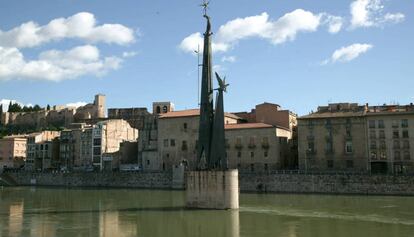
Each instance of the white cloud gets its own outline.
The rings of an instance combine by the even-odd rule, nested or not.
[[[236,57],[234,56],[223,56],[221,59],[222,62],[227,62],[232,63],[236,61]]]
[[[356,0],[350,4],[350,9],[352,18],[351,19],[351,28],[366,27],[380,26],[386,23],[398,23],[404,20],[405,16],[401,13],[388,13],[384,14],[384,6],[381,0]]]
[[[98,25],[95,16],[91,13],[85,12],[81,12],[67,18],[59,18],[51,20],[48,24],[42,26],[35,22],[31,21],[22,24],[8,31],[0,31],[0,47],[17,48],[25,48],[39,46],[39,45],[53,41],[58,41],[67,38],[75,38],[94,43],[98,42],[111,43],[122,45],[132,43],[135,39],[133,30],[120,24],[108,24]]]
[[[361,44],[357,43],[335,50],[331,57],[332,58],[325,60],[320,64],[325,65],[329,63],[342,62],[348,62],[358,57],[362,54],[365,53],[373,47],[373,45],[369,44]]]
[[[87,104],[86,102],[75,102],[73,103],[69,103],[65,105],[68,107],[76,107],[77,108],[83,106]]]
[[[101,58],[99,51],[95,46],[87,45],[79,46],[66,51],[54,50],[45,51],[40,54],[37,60],[33,60],[27,61],[21,52],[16,48],[6,48],[0,47],[0,80],[4,80],[16,78],[21,79],[33,79],[57,81],[76,78],[85,75],[94,75],[98,76],[103,75],[107,72],[119,68],[122,59],[115,57],[109,57]]]
[[[139,53],[135,51],[129,51],[127,52],[123,52],[122,57],[127,58],[133,57],[137,55]]]
[[[213,71],[218,73],[221,74],[227,70],[226,68],[221,65],[217,64],[218,65],[213,65]]]
[[[214,39],[212,46],[213,51],[218,52],[224,52],[229,50],[241,40],[249,38],[259,38],[267,40],[274,44],[281,44],[289,41],[293,41],[299,33],[311,32],[315,32],[320,25],[327,24],[331,33],[336,33],[340,31],[344,20],[340,17],[334,16],[324,13],[317,14],[301,9],[296,9],[275,20],[269,19],[269,15],[265,12],[259,15],[242,18],[238,18],[230,21],[219,27]],[[203,45],[203,38],[201,33],[197,32],[190,35],[182,40],[179,46],[179,48],[186,52],[193,53],[199,44],[201,52]]]
[[[322,13],[321,15],[323,20],[322,19],[322,23],[327,25],[328,27],[328,31],[333,34],[337,33],[341,30],[344,23],[343,17],[331,15],[326,13]]]

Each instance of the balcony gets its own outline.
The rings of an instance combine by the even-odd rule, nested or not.
[[[253,149],[257,148],[255,147],[257,146],[253,143],[249,143],[248,148]]]
[[[239,143],[237,143],[236,145],[235,143],[235,148],[238,149],[242,149],[243,147],[243,145]]]
[[[262,143],[262,148],[265,149],[269,149],[270,147],[271,146],[267,143]]]

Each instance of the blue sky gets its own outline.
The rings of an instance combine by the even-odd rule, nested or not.
[[[414,5],[407,0],[311,0],[270,1],[266,0],[211,0],[209,12],[212,18],[215,45],[214,60],[215,68],[227,77],[230,86],[225,97],[225,111],[246,111],[265,101],[279,104],[302,115],[330,102],[352,102],[376,104],[391,103],[405,104],[413,101],[414,47],[413,13]],[[89,103],[96,93],[107,94],[107,107],[150,107],[153,101],[172,101],[178,110],[197,107],[197,57],[190,52],[199,39],[196,33],[205,31],[205,23],[198,0],[179,0],[175,1],[155,0],[92,1],[70,0],[15,1],[5,0],[0,2],[0,99],[12,99],[25,103],[45,105],[84,101]],[[53,28],[50,23],[52,19],[56,24]]]

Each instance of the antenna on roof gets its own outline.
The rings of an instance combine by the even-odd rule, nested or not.
[[[198,71],[197,78],[197,108],[200,104],[200,67],[204,64],[200,64],[200,45],[198,44],[197,50],[193,50],[195,51],[193,52],[197,54],[197,67]]]

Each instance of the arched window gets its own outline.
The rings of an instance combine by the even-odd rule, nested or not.
[[[161,113],[161,109],[160,106],[157,106],[156,109],[156,113],[159,114]]]
[[[167,113],[168,109],[168,107],[167,106],[163,106],[163,113]]]

